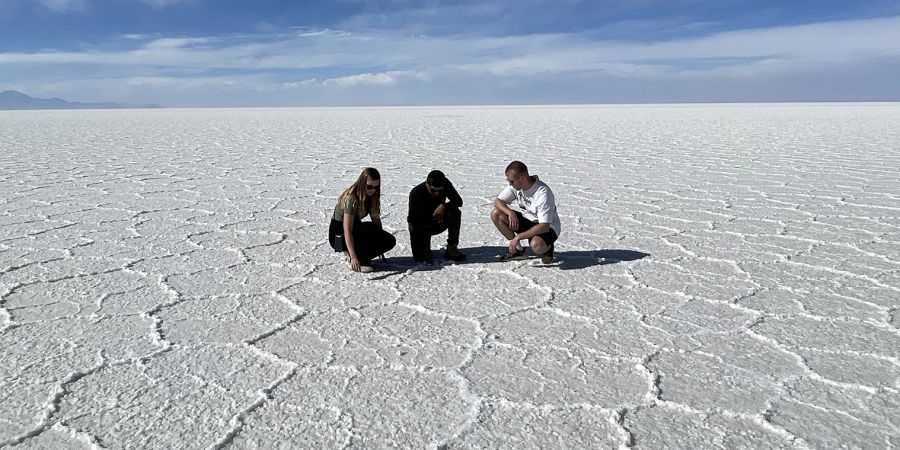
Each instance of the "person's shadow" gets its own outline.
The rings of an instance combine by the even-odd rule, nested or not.
[[[578,251],[560,252],[555,254],[555,259],[560,261],[559,268],[563,270],[583,269],[591,266],[612,264],[640,260],[651,255],[648,253],[634,250],[622,249],[604,249],[593,251]]]
[[[549,267],[557,267],[563,270],[583,269],[592,266],[639,260],[651,255],[641,251],[622,249],[600,249],[602,250],[578,251],[555,251],[554,256],[554,261],[549,264],[538,266]],[[503,262],[499,256],[507,252],[507,247],[491,246],[472,247],[459,249],[468,256],[466,260],[461,262],[456,262],[453,264],[482,263],[496,263]],[[529,260],[539,260],[539,256],[536,256],[528,249]]]
[[[411,256],[387,257],[384,261],[376,260],[374,265],[381,266],[378,273],[369,280],[379,280],[404,273],[412,269],[416,271],[428,271],[439,270],[445,265],[453,265],[499,263],[507,263],[499,257],[507,251],[506,247],[494,246],[459,248],[468,257],[463,261],[452,261],[444,259],[442,250],[434,250],[435,256],[435,264],[431,265],[415,262]],[[557,251],[554,255],[554,261],[549,264],[538,264],[537,267],[557,268],[564,270],[583,269],[587,267],[639,260],[651,255],[641,251],[622,249],[602,249],[587,251]],[[539,257],[534,256],[529,250],[529,260],[539,260]]]

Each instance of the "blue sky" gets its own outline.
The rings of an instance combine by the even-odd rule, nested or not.
[[[290,1],[254,0],[0,0],[0,90],[14,89],[36,97],[59,97],[73,101],[102,101],[161,104],[167,106],[305,106],[525,104],[771,101],[900,101],[900,1],[593,0],[465,0],[447,1],[377,0]]]

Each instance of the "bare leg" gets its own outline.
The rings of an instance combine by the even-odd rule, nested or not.
[[[550,250],[550,246],[546,244],[546,243],[541,237],[535,236],[530,239],[529,242],[530,245],[535,254],[540,255],[545,253]]]
[[[509,240],[511,240],[515,237],[516,233],[509,227],[509,221],[506,215],[497,209],[496,208],[492,208],[490,215],[492,221],[496,227],[501,233],[505,237]]]

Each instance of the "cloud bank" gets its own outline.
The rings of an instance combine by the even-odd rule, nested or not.
[[[172,97],[175,106],[219,106],[224,94],[238,105],[298,104],[343,104],[343,98],[355,98],[360,104],[379,104],[386,98],[417,104],[554,102],[546,94],[576,88],[585,95],[561,95],[560,101],[598,102],[637,101],[742,101],[752,90],[759,100],[773,100],[789,91],[801,96],[784,100],[869,100],[871,96],[900,101],[900,88],[880,85],[900,67],[900,16],[893,17],[836,21],[708,33],[704,35],[639,41],[598,39],[594,31],[493,36],[481,34],[414,34],[408,30],[303,28],[264,33],[197,36],[150,36],[138,33],[119,36],[115,42],[92,43],[73,51],[0,52],[0,63],[11,76],[6,77],[9,86],[34,94],[66,95],[75,91],[100,96],[90,99],[161,103],[160,98]],[[83,1],[41,0],[60,9],[78,7]],[[798,91],[783,87],[798,84],[791,80],[807,80],[809,88]],[[672,89],[685,93],[700,92],[692,97],[658,93]],[[107,98],[96,86],[102,85],[122,98]],[[871,91],[871,82],[881,86],[880,93]],[[842,86],[837,96],[832,86]],[[159,5],[173,2],[158,0]]]

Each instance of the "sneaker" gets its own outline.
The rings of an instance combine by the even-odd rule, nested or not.
[[[549,264],[553,262],[554,258],[554,245],[551,245],[548,251],[541,255],[541,262],[544,264]]]
[[[523,250],[516,249],[515,253],[509,253],[502,255],[501,260],[504,261],[522,260],[527,258],[524,248]]]
[[[466,255],[460,252],[456,246],[448,246],[445,252],[445,258],[449,260],[456,261],[463,261],[466,259]]]

